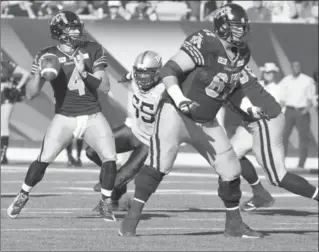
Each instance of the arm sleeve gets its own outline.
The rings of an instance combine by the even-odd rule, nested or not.
[[[12,74],[16,68],[17,66],[17,64],[12,61],[9,61],[8,64],[9,72]]]
[[[43,53],[41,50],[35,57],[32,64],[31,71],[31,75],[34,75],[37,70],[38,70],[39,66],[39,61],[40,57],[44,54]]]
[[[106,67],[107,67],[108,64],[107,63],[106,53],[104,49],[101,45],[98,45],[97,49],[94,55],[93,62],[92,70],[99,66]]]
[[[203,66],[205,63],[205,53],[209,47],[209,41],[210,37],[215,37],[215,36],[212,32],[204,30],[200,30],[200,31],[194,33],[188,36],[183,43],[180,49],[182,50],[190,56],[194,63],[198,66]]]

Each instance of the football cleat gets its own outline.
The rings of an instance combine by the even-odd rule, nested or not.
[[[98,183],[94,185],[93,190],[96,192],[100,192],[101,190],[101,184],[99,181]]]
[[[224,235],[227,237],[235,237],[247,239],[256,239],[263,238],[263,234],[253,230],[247,224],[243,223],[242,222],[239,226],[227,227],[226,228],[224,232]]]
[[[251,211],[264,207],[264,208],[271,207],[275,202],[275,200],[270,194],[265,197],[255,196],[254,196],[240,206],[241,210],[246,211]]]
[[[75,167],[77,163],[74,157],[73,156],[69,156],[68,159],[68,167]]]
[[[118,230],[118,235],[124,237],[135,237],[136,235],[136,229],[140,219],[141,214],[136,213],[128,212],[125,216],[121,223],[120,227]]]
[[[113,212],[113,206],[112,201],[110,198],[104,199],[106,200],[100,199],[100,200],[98,204],[93,210],[94,211],[98,211],[102,218],[106,221],[117,221],[117,220]]]
[[[19,215],[21,211],[29,199],[29,196],[23,193],[19,192],[18,194],[10,206],[8,207],[7,212],[8,216],[12,219],[16,219]]]
[[[75,164],[76,167],[82,167],[83,163],[82,165],[82,162],[80,158],[78,158]]]

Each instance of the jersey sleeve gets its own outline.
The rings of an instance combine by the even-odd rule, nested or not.
[[[214,33],[211,32],[207,30],[200,30],[188,36],[184,41],[180,49],[190,56],[190,57],[197,66],[201,66],[205,65],[205,55],[209,47],[210,39],[210,38],[215,37]]]
[[[102,46],[98,44],[96,44],[96,49],[93,58],[93,63],[92,70],[99,66],[106,67],[108,66],[107,61],[106,52]]]
[[[33,61],[31,69],[31,75],[34,75],[38,69],[39,68],[39,64],[41,56],[43,56],[44,55],[46,51],[45,50],[41,50],[41,51],[37,53]]]
[[[8,71],[10,74],[11,75],[14,71],[17,66],[17,64],[12,61],[8,61],[7,64]]]

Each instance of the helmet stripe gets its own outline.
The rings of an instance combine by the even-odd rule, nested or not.
[[[143,55],[142,56],[141,60],[141,64],[143,64],[143,62],[146,56],[149,51],[145,51]]]

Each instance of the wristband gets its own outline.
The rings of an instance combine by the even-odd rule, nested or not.
[[[83,78],[89,86],[95,89],[99,88],[100,85],[102,81],[101,79],[97,78],[93,75],[91,73],[85,72],[82,74]]]

